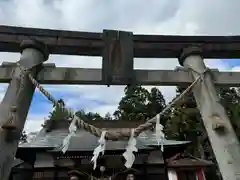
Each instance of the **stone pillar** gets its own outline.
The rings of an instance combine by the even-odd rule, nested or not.
[[[240,145],[232,126],[223,106],[220,103],[219,97],[217,95],[210,73],[206,72],[203,81],[198,83],[193,89],[193,93],[199,109],[210,141],[221,173],[224,180],[240,180]],[[198,78],[199,73],[203,73],[207,70],[202,57],[202,52],[200,48],[194,47],[191,47],[184,49],[179,59],[179,63],[190,71],[194,80]]]
[[[0,128],[1,126],[0,133],[0,180],[8,180],[13,160],[16,153],[20,136],[19,135],[22,130],[23,129],[32,99],[33,94],[35,89],[34,85],[32,84],[26,74],[21,72],[18,66],[13,73],[12,79],[9,85],[5,95],[0,105]],[[34,40],[27,40],[22,42],[21,47],[21,55],[19,63],[22,67],[29,69],[32,74],[35,78],[39,70],[39,66],[48,59],[48,54],[46,46],[42,43],[38,41]],[[8,128],[7,127],[10,116],[14,113],[15,118],[13,126],[14,127]],[[10,138],[7,136],[15,136],[8,140],[6,140]]]

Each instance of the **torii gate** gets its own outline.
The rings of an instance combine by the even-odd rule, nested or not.
[[[236,72],[228,72],[208,71],[203,61],[203,58],[236,58],[240,57],[240,36],[234,36],[228,37],[218,36],[173,36],[151,35],[134,35],[130,32],[106,30],[101,33],[79,32],[2,26],[0,26],[0,52],[21,52],[21,57],[18,64],[25,69],[42,84],[82,84],[115,85],[135,84],[150,85],[188,85],[200,76],[203,80],[196,84],[193,88],[194,95],[199,109],[223,178],[225,180],[240,180],[240,146],[234,131],[223,107],[219,102],[214,85],[221,85],[232,86],[239,85],[240,81],[240,73]],[[17,149],[20,133],[23,129],[35,87],[29,79],[26,73],[22,72],[20,67],[15,64],[3,63],[0,69],[0,83],[10,83],[7,91],[0,106],[0,124],[1,128],[0,135],[0,180],[7,180],[10,173],[12,163]],[[101,56],[103,57],[103,62],[102,69],[62,68],[57,68],[53,65],[42,65],[48,58],[49,53],[54,54]],[[174,71],[168,70],[133,70],[133,57],[152,58],[178,58],[180,64],[185,68]]]

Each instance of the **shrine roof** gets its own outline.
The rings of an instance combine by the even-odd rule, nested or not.
[[[15,158],[13,161],[12,167],[17,167],[23,163],[25,161],[23,161],[19,159]]]
[[[32,148],[42,148],[51,149],[54,151],[60,151],[63,139],[69,134],[68,128],[69,122],[67,121],[61,121],[56,124],[52,125],[51,129],[47,129],[45,125],[41,130],[31,142],[22,144],[19,145],[19,149]],[[98,142],[99,138],[82,129],[78,129],[75,136],[71,138],[69,147],[67,151],[92,151],[98,146]],[[156,145],[156,140],[154,140],[154,132],[148,131],[140,134],[137,140],[137,147],[139,150],[144,149],[151,149],[151,144],[152,146]],[[106,150],[124,150],[127,144],[127,141],[107,141],[106,146]],[[167,140],[164,142],[164,146],[183,146],[191,142],[185,141],[181,141]],[[107,127],[108,132],[112,130],[123,131],[130,130],[131,126],[126,126],[129,128],[124,128],[121,126],[117,126],[118,123],[114,122],[109,122],[120,128],[113,128]],[[129,123],[133,126],[138,124],[135,123]],[[99,123],[103,126],[103,124]]]
[[[176,168],[179,167],[183,168],[184,167],[203,167],[212,166],[215,164],[211,161],[210,161],[202,159],[197,158],[189,154],[183,154],[179,153],[174,156],[168,159],[167,161],[168,167]]]

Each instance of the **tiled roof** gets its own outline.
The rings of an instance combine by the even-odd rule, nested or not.
[[[67,126],[66,128],[59,127],[61,128],[56,128],[50,131],[51,132],[46,132],[46,128],[42,128],[41,130],[31,142],[19,145],[19,149],[26,148],[51,148],[56,150],[56,151],[60,150],[60,148],[62,144],[63,139],[69,134]],[[95,149],[98,145],[98,140],[99,138],[85,131],[86,130],[79,129],[76,134],[76,136],[72,137],[70,141],[70,145],[68,151],[91,151]],[[140,135],[137,139],[137,148],[139,149],[143,149],[150,148],[147,146],[152,145],[156,145],[156,140],[154,140],[154,136],[153,132],[149,131],[141,134]],[[120,150],[125,149],[126,145],[127,145],[127,141],[108,141],[106,145],[106,150]],[[170,146],[175,145],[180,146],[185,144],[185,145],[189,143],[188,141],[182,141],[166,140],[164,144],[166,146]]]
[[[25,161],[23,161],[19,159],[14,159],[13,162],[12,167],[15,167],[20,165]]]
[[[61,145],[63,140],[68,134],[68,130],[66,129],[60,129],[54,130],[50,132],[46,132],[43,128],[36,137],[30,142],[19,145],[19,148],[56,148],[56,150],[60,150]],[[83,130],[78,130],[76,134],[76,136],[72,137],[70,141],[69,151],[92,151],[98,144],[98,140],[99,138]],[[147,132],[147,138],[146,136],[141,134],[137,139],[137,145],[138,149],[143,149],[147,148],[148,145],[155,145],[156,143],[153,137],[153,133],[149,132]],[[127,141],[108,141],[106,145],[106,150],[120,150],[125,148],[127,144]],[[178,145],[183,145],[188,143],[190,142],[184,141],[183,141],[166,140],[164,144],[165,146]]]

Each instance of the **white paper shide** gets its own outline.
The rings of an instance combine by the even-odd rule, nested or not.
[[[91,163],[92,161],[94,166],[93,167],[94,171],[95,170],[97,165],[97,160],[101,152],[103,156],[104,154],[104,153],[106,146],[106,141],[105,139],[106,131],[102,131],[101,136],[98,142],[99,142],[99,146],[94,149],[93,156],[91,160]]]
[[[136,142],[137,143],[135,136],[134,138],[134,129],[131,130],[131,135],[127,145],[126,150],[123,154],[123,156],[125,159],[126,160],[125,165],[126,168],[131,168],[135,160],[135,157],[134,152],[137,152],[138,150],[136,146]]]
[[[164,149],[163,149],[165,138],[165,134],[163,132],[163,128],[164,128],[162,124],[160,124],[160,116],[159,113],[156,117],[156,123],[155,130],[155,134],[158,146],[161,145],[161,150],[163,153]]]
[[[65,139],[64,137],[62,148],[62,152],[65,153],[68,149],[70,142],[71,137],[75,135],[77,130],[77,125],[76,127],[77,118],[75,114],[73,118],[73,119],[69,127],[69,133],[67,137]]]

